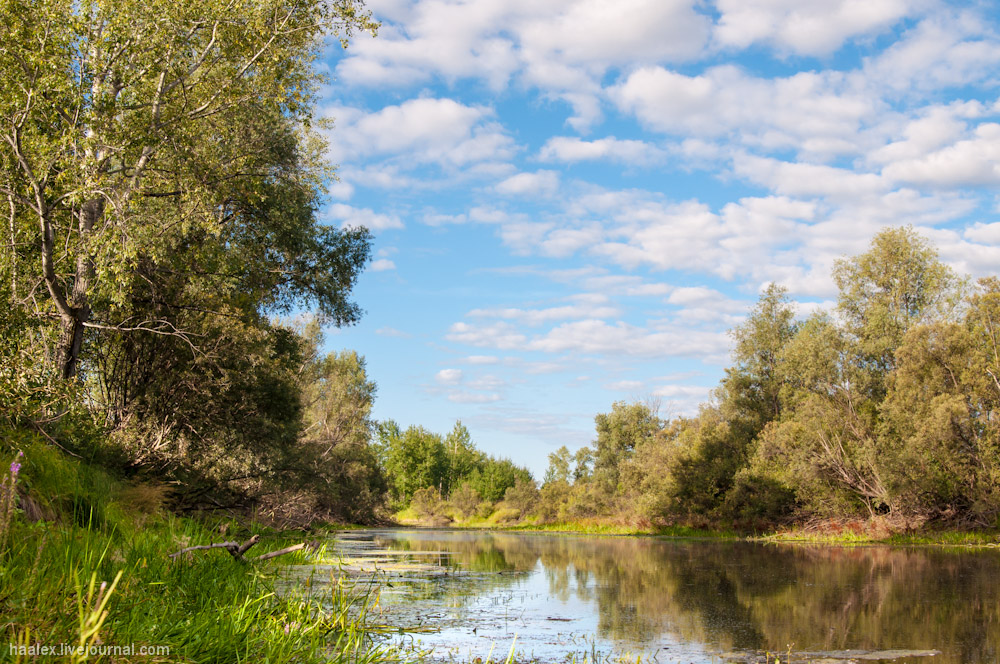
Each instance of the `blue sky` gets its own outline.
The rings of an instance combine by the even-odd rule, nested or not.
[[[731,350],[727,331],[740,322],[768,282],[786,285],[802,313],[831,306],[836,294],[829,272],[834,259],[862,252],[880,227],[911,224],[936,244],[944,261],[972,277],[996,273],[1000,262],[1000,76],[999,8],[993,3],[952,4],[930,0],[529,0],[374,0],[367,4],[382,25],[378,38],[358,35],[346,51],[332,44],[325,60],[333,80],[323,92],[320,114],[333,120],[330,156],[340,173],[321,216],[337,226],[365,225],[375,233],[375,256],[354,294],[367,313],[356,327],[329,331],[327,349],[356,348],[379,387],[375,416],[445,433],[460,418],[483,450],[526,464],[540,478],[548,454],[562,445],[575,449],[592,441],[594,416],[618,400],[656,400],[663,416],[694,413],[722,376]]]

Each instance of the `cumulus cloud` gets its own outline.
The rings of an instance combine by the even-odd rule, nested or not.
[[[511,195],[550,195],[558,189],[559,183],[559,173],[549,170],[540,170],[533,173],[522,172],[507,178],[496,185],[496,191],[502,194]]]
[[[637,140],[620,140],[613,136],[589,141],[574,137],[559,136],[550,138],[540,150],[539,156],[540,160],[571,163],[575,162],[603,160],[614,161],[632,165],[645,165],[661,160],[665,155],[664,151],[649,143]]]
[[[662,399],[666,402],[666,408],[672,416],[683,415],[694,415],[701,404],[706,403],[709,399],[713,388],[703,386],[680,384],[667,384],[653,390],[653,396]]]
[[[639,67],[620,83],[610,88],[607,93],[620,110],[634,114],[645,126],[656,131],[689,137],[728,137],[737,143],[767,149],[791,148],[805,154],[835,155],[855,153],[863,149],[866,138],[862,130],[866,123],[886,111],[885,107],[857,78],[837,71],[801,72],[787,77],[770,79],[752,76],[735,65],[720,65],[691,76],[659,66]]]
[[[713,35],[715,40],[722,46],[744,48],[756,43],[772,44],[777,50],[803,55],[827,55],[837,50],[848,38],[882,31],[913,12],[921,4],[902,0],[716,0],[715,6],[721,15]]]
[[[1000,184],[1000,124],[988,122],[977,126],[969,137],[923,155],[899,159],[887,165],[883,170],[884,175],[892,180],[936,188],[943,187],[986,186]]]
[[[381,258],[373,261],[369,267],[370,270],[374,272],[396,270],[396,265],[391,259]]]
[[[440,383],[450,385],[459,384],[462,380],[463,376],[463,372],[461,369],[449,368],[447,369],[443,369],[437,372],[435,379]]]
[[[616,318],[622,313],[619,308],[608,304],[606,297],[578,298],[578,302],[571,304],[540,309],[506,308],[480,309],[473,309],[467,315],[474,318],[494,318],[515,321],[528,326],[537,326],[557,321],[592,318]]]
[[[337,129],[331,136],[331,154],[335,161],[355,160],[363,158],[391,157],[397,165],[415,166],[430,163],[452,168],[464,167],[481,162],[509,159],[515,152],[514,142],[493,118],[493,111],[485,107],[469,106],[448,98],[417,98],[369,112],[350,107],[333,107],[326,109],[326,114],[336,119]]]
[[[436,79],[451,82],[461,79],[479,79],[495,90],[506,88],[513,79],[541,91],[543,95],[563,100],[574,109],[570,125],[583,130],[600,118],[600,79],[609,69],[641,63],[688,61],[704,51],[711,29],[711,20],[696,9],[692,0],[621,0],[613,5],[601,0],[557,0],[541,3],[524,0],[481,0],[443,3],[432,0],[419,0],[402,9],[397,6],[374,6],[375,15],[384,21],[377,40],[356,40],[347,55],[337,65],[337,78],[350,84],[364,86],[419,86]]]
[[[1000,61],[1000,39],[983,18],[970,9],[958,11],[946,8],[940,8],[923,19],[900,39],[866,61],[863,74],[865,78],[882,89],[909,96],[949,87],[956,87],[992,79]]]
[[[694,331],[686,327],[657,325],[646,327],[631,325],[622,321],[609,322],[595,318],[561,323],[545,332],[529,337],[507,323],[477,325],[460,322],[452,325],[447,338],[452,341],[469,345],[510,350],[535,351],[550,353],[575,353],[616,356],[671,357],[700,357],[717,355],[728,350],[728,337],[724,332],[708,331]]]
[[[364,227],[374,231],[381,231],[393,229],[402,229],[404,225],[401,219],[396,215],[376,212],[369,208],[358,208],[342,203],[337,203],[329,206],[323,216],[327,221],[340,222],[341,227]]]

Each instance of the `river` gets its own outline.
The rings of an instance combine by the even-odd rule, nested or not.
[[[344,532],[328,544],[328,564],[291,567],[286,574],[288,582],[322,593],[332,577],[341,577],[360,589],[372,588],[379,600],[372,602],[371,620],[396,629],[391,640],[415,652],[430,651],[430,659],[469,662],[478,657],[503,662],[513,646],[518,661],[585,661],[726,662],[800,661],[819,662],[886,661],[943,664],[972,664],[1000,662],[1000,549],[956,549],[928,547],[840,546],[471,531],[398,529]]]

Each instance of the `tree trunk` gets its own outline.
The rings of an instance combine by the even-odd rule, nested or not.
[[[91,311],[88,292],[93,272],[93,263],[88,251],[87,242],[93,228],[104,212],[105,204],[103,197],[86,201],[79,213],[79,227],[80,235],[78,255],[69,310],[62,315],[61,335],[58,347],[58,361],[63,379],[71,379],[77,374],[80,354],[82,349],[86,322],[90,321]]]

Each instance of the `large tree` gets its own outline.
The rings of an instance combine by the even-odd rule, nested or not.
[[[81,0],[1,0],[0,13],[6,32],[0,51],[0,193],[8,203],[10,240],[2,249],[3,274],[10,279],[12,305],[56,324],[54,361],[63,378],[75,376],[89,329],[179,336],[194,349],[205,330],[184,329],[176,312],[198,312],[245,318],[302,305],[316,306],[325,321],[342,324],[354,321],[360,312],[347,296],[370,251],[366,230],[341,231],[317,225],[316,213],[328,172],[310,116],[319,79],[313,64],[329,34],[344,38],[356,29],[375,29],[357,0]]]
[[[855,362],[860,372],[856,382],[863,383],[870,396],[877,400],[884,396],[885,378],[895,367],[895,354],[909,328],[946,309],[950,303],[957,301],[959,280],[951,269],[939,261],[936,250],[910,227],[886,228],[874,236],[868,251],[857,256],[839,260],[834,264],[833,277],[840,291],[837,308],[855,342]]]

